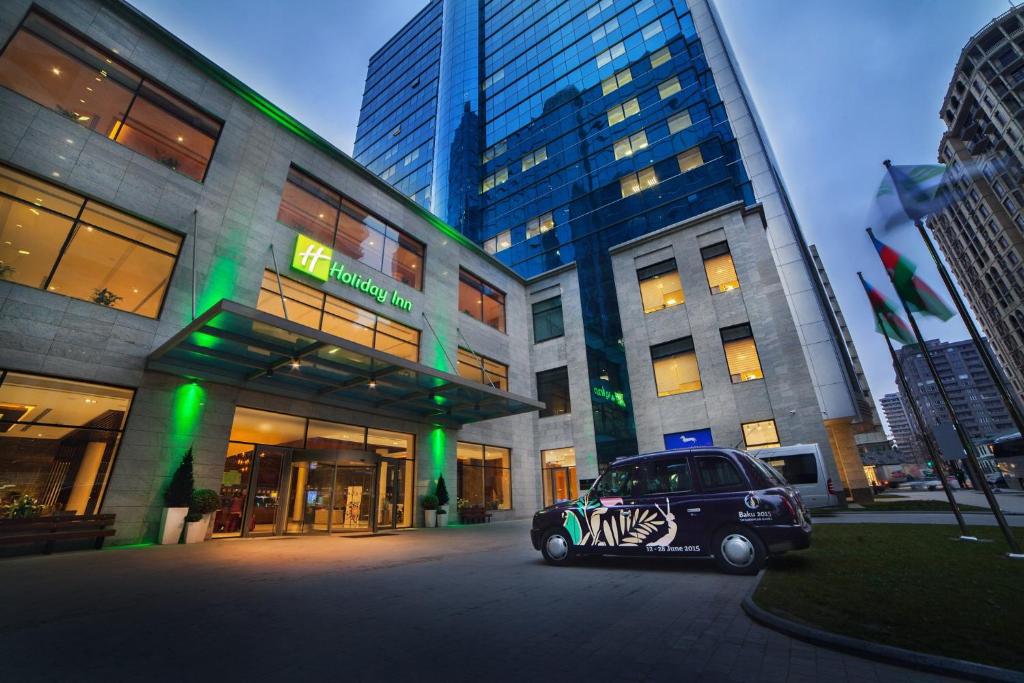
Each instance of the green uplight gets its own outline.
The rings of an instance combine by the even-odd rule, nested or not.
[[[199,425],[206,402],[206,390],[200,385],[194,381],[180,385],[175,391],[172,406],[170,430],[167,436],[170,449],[169,458],[169,466],[176,468],[184,451],[192,444]]]
[[[430,457],[433,470],[430,479],[435,480],[438,475],[444,472],[445,466],[447,437],[443,428],[436,427],[430,432],[429,441]]]
[[[116,550],[137,549],[146,548],[155,545],[153,542],[141,542],[143,543],[127,544],[121,545],[105,546],[103,550]]]

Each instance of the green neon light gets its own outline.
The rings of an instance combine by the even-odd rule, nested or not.
[[[175,391],[172,403],[171,428],[167,435],[169,450],[167,457],[169,461],[169,469],[176,468],[184,452],[193,442],[200,423],[206,402],[206,390],[196,382],[191,382],[180,385]]]
[[[434,482],[438,475],[444,472],[445,468],[447,437],[443,428],[437,427],[431,431],[429,438],[430,459],[433,470],[429,479]]]
[[[399,294],[397,290],[390,290],[375,284],[372,277],[365,277],[347,269],[345,264],[333,259],[332,249],[303,235],[298,235],[296,240],[292,258],[291,268],[322,281],[332,278],[374,299],[381,304],[387,303],[406,312],[411,311],[412,302]]]
[[[612,391],[600,386],[596,386],[592,388],[593,394],[597,397],[615,404],[623,408],[626,408],[626,403],[623,392]]]

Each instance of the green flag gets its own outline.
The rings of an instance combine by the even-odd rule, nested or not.
[[[880,241],[871,234],[872,241],[892,281],[897,293],[912,311],[933,316],[945,321],[952,317],[953,313],[937,294],[920,278],[915,274],[916,265],[906,257]]]
[[[867,281],[862,279],[863,285],[873,309],[876,322],[876,331],[885,335],[891,339],[905,345],[915,343],[915,339],[910,329],[896,311],[894,307],[882,293],[872,287]]]

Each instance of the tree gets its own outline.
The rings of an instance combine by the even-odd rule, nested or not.
[[[438,480],[435,493],[438,499],[439,506],[444,506],[448,504],[450,499],[446,486],[444,478],[442,473]]]
[[[174,474],[164,494],[165,503],[166,507],[189,507],[194,486],[193,465],[193,455],[192,448],[189,448]]]

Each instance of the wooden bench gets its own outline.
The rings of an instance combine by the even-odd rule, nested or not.
[[[0,519],[0,545],[19,545],[35,543],[43,543],[43,554],[51,554],[57,542],[71,540],[94,539],[94,549],[101,549],[107,537],[114,535],[113,525],[115,518],[115,514],[99,514],[93,515],[32,517],[21,519]]]
[[[463,524],[467,524],[484,523],[489,522],[491,518],[491,514],[481,507],[468,507],[470,508],[465,508],[460,511],[460,519]]]

